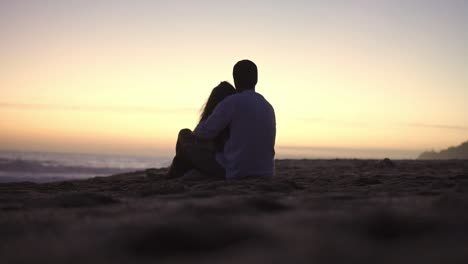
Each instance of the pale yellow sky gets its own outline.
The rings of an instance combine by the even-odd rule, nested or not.
[[[196,126],[198,111],[213,87],[223,80],[232,81],[232,66],[240,59],[249,58],[257,63],[259,70],[258,92],[264,95],[275,108],[277,116],[277,144],[282,155],[290,147],[403,150],[413,153],[433,148],[438,149],[458,144],[468,139],[468,114],[466,108],[468,75],[466,46],[468,35],[465,26],[467,5],[452,1],[427,4],[423,1],[380,1],[378,6],[371,1],[356,1],[353,5],[324,1],[319,4],[302,1],[287,2],[249,1],[236,4],[202,0],[195,8],[190,2],[114,1],[65,3],[47,0],[48,6],[32,1],[0,3],[0,34],[4,40],[0,45],[0,149],[23,150],[95,152],[134,154],[171,153],[179,128]]]

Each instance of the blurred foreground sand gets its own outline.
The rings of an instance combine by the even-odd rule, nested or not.
[[[28,183],[0,184],[0,263],[7,263],[229,263],[468,263],[468,161],[401,161],[351,160],[278,160],[277,165],[277,176],[271,179],[216,180],[193,176],[169,180],[162,178],[165,169],[156,170],[156,175],[149,177],[143,172],[138,172],[86,180],[42,184]]]

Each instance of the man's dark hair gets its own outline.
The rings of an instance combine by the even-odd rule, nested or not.
[[[241,60],[235,64],[233,71],[234,82],[237,90],[240,91],[252,89],[255,89],[258,79],[258,75],[257,66],[252,61],[248,60]]]

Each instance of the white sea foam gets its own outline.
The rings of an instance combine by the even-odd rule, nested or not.
[[[2,151],[0,154],[0,182],[26,181],[41,182],[45,182],[69,179],[79,179],[88,178],[96,176],[103,176],[130,171],[140,170],[148,168],[154,168],[167,167],[171,160],[169,156],[163,157],[146,157],[115,155],[89,154],[69,153],[26,152],[12,152]]]

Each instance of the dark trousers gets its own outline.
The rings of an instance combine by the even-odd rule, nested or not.
[[[215,149],[206,143],[199,142],[190,129],[183,129],[179,132],[176,147],[176,155],[174,158],[168,173],[170,177],[178,177],[183,176],[185,172],[194,169],[196,169],[209,176],[220,178],[224,178],[225,174],[225,170],[216,160],[215,156],[216,152]]]

